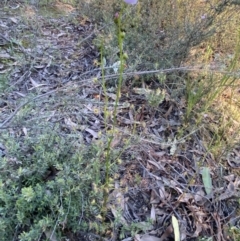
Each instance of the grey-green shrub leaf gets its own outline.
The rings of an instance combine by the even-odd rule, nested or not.
[[[209,168],[207,167],[203,167],[202,172],[202,178],[205,190],[207,194],[210,194],[212,191],[212,181]]]

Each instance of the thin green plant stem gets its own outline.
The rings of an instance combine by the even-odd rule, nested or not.
[[[117,23],[117,29],[118,39],[118,43],[120,54],[120,61],[119,78],[117,88],[116,98],[113,115],[114,117],[114,127],[116,123],[117,108],[119,100],[121,96],[121,90],[123,79],[124,64],[123,53],[123,38],[121,30],[121,18],[122,12],[120,12],[119,19],[119,21]]]
[[[107,197],[107,193],[106,189],[108,188],[109,184],[109,177],[110,165],[111,145],[113,138],[112,134],[108,139],[107,144],[105,158],[105,166],[106,170],[105,171],[104,196],[104,201],[102,209],[102,211],[105,215],[106,211]],[[100,56],[101,60],[101,65],[102,83],[104,95],[104,118],[105,130],[107,130],[107,125],[109,114],[108,110],[107,110],[109,99],[108,99],[106,83],[105,78],[105,73],[103,63],[104,63],[103,58],[103,42],[101,45],[101,52]]]
[[[105,130],[107,125],[108,114],[107,107],[109,102],[107,92],[106,84],[104,67],[103,62],[104,64],[103,57],[103,41],[101,44],[101,50],[100,54],[101,66],[102,84],[104,95],[104,116]]]
[[[123,37],[121,29],[121,25],[122,9],[118,17],[117,24],[117,30],[118,44],[120,55],[120,60],[119,77],[117,87],[116,98],[114,106],[113,115],[113,126],[110,137],[109,136],[106,150],[105,169],[106,167],[105,174],[104,192],[103,213],[107,212],[106,211],[107,202],[108,196],[109,180],[110,176],[111,160],[111,144],[113,140],[117,121],[117,109],[118,105],[121,95],[121,90],[123,79],[124,64],[123,49]],[[106,115],[108,113],[106,109],[105,110],[104,108],[105,116],[105,123],[106,125],[108,115]],[[105,81],[103,81],[104,83],[104,91],[106,95],[106,88]],[[103,56],[101,52],[101,63],[103,63]],[[104,71],[103,66],[103,65],[101,65],[102,67],[102,75]],[[109,102],[105,99],[107,102],[104,103],[107,103]]]

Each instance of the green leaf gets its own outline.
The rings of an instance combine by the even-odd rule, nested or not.
[[[22,195],[25,200],[25,201],[30,202],[35,198],[35,193],[32,187],[30,186],[31,187],[26,187],[22,188]]]
[[[172,219],[172,223],[174,231],[174,235],[175,239],[173,240],[177,241],[180,241],[180,235],[179,224],[177,219],[173,214]]]
[[[212,181],[209,168],[207,167],[203,167],[202,172],[202,178],[206,193],[209,194],[212,192]]]

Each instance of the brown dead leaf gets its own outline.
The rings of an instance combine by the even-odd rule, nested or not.
[[[138,234],[137,233],[134,237],[134,241],[140,241],[141,239],[140,235]]]
[[[233,168],[237,168],[236,169],[240,168],[240,156],[237,152],[237,156],[235,153],[235,157],[227,158],[227,161],[229,165]]]
[[[230,182],[227,187],[227,188],[224,193],[221,194],[218,198],[219,201],[222,201],[227,199],[230,198],[235,195],[236,192],[235,187],[233,182]]]
[[[34,68],[38,69],[42,69],[46,66],[44,65],[35,65]]]
[[[39,86],[39,83],[38,83],[30,77],[30,80],[33,86],[34,88],[35,86],[35,88]]]
[[[128,112],[130,120],[133,122],[134,122],[134,118],[133,115],[134,117],[133,111],[134,113],[132,106],[132,104],[130,109],[129,107],[129,114]],[[139,121],[139,120],[138,119],[138,121]]]
[[[76,130],[76,129],[78,125],[71,120],[69,116],[68,118],[64,118],[64,121],[67,126],[72,130]]]
[[[202,228],[202,224],[201,224],[198,222],[196,222],[196,229],[192,237],[199,237],[200,232],[201,234]]]
[[[173,107],[172,103],[169,108],[165,114],[163,115],[167,120],[167,118],[170,114],[173,108]]]
[[[62,37],[63,36],[68,35],[66,34],[68,33],[62,32],[58,34],[57,37],[58,38]]]
[[[86,131],[92,135],[93,137],[93,138],[97,139],[98,137],[98,133],[93,130],[89,128],[86,128],[85,131]]]
[[[122,139],[118,137],[120,136],[115,136],[117,137],[114,137],[111,143],[111,148],[113,148],[117,146],[121,141]]]
[[[193,205],[189,205],[188,208],[193,214],[192,214],[199,223],[202,224],[205,222],[205,218],[207,217],[207,213],[203,211],[202,210],[201,208]]]
[[[204,191],[202,189],[198,191],[194,194],[194,199],[196,203],[202,203],[203,202],[203,198],[205,195]]]
[[[134,236],[134,241],[162,241],[162,239],[154,236],[148,235],[150,234],[145,234],[142,236],[141,236],[137,234]]]
[[[17,19],[13,17],[8,18],[14,23],[17,24],[18,23],[18,19]]]
[[[215,220],[215,221],[217,228],[217,240],[221,241],[225,241],[223,235],[221,222],[220,215],[219,217],[218,213],[213,213],[212,215]]]
[[[160,170],[163,170],[164,168],[164,167],[153,159],[154,160],[147,160],[147,162],[148,162],[156,167]]]
[[[23,127],[23,132],[26,137],[28,134],[27,128],[25,127]]]
[[[25,97],[27,95],[20,92],[16,91],[15,93],[20,96],[23,97]]]
[[[131,237],[127,237],[127,238],[120,240],[123,241],[133,241],[133,238]],[[115,239],[114,238],[114,240],[115,240]]]
[[[240,177],[238,176],[237,176],[234,182],[234,187],[237,188],[238,188],[238,187],[240,184]]]
[[[162,157],[167,154],[166,153],[165,151],[155,152],[154,150],[150,150],[149,153],[151,156],[156,157]]]
[[[105,94],[112,99],[115,100],[116,100],[117,97],[116,94],[110,93]]]
[[[235,176],[234,174],[229,174],[231,175],[224,176],[224,179],[230,182],[234,180]]]
[[[157,194],[156,190],[152,190],[151,193],[150,203],[153,204],[158,204],[160,201],[161,200],[159,195]]]
[[[161,235],[160,241],[163,241],[173,234],[173,229],[172,225],[169,225],[166,229],[162,236]]]
[[[51,230],[45,230],[45,232],[44,232],[48,240],[49,239],[51,241],[58,241],[58,239],[54,230],[50,229]]]
[[[178,199],[179,202],[189,203],[189,200],[192,199],[193,199],[193,194],[189,193],[183,193],[183,195],[182,193]]]
[[[129,238],[126,238],[120,241],[132,241],[133,240],[132,237],[127,237]]]
[[[187,234],[187,221],[185,220],[181,220],[179,224],[180,226],[180,239],[181,241],[186,240]]]
[[[152,205],[151,208],[150,219],[154,222],[156,222],[156,213],[154,205]]]

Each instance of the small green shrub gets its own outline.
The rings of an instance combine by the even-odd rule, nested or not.
[[[236,227],[234,226],[230,228],[228,232],[230,237],[231,237],[233,241],[237,241],[240,240],[240,231],[239,227]]]
[[[5,74],[0,74],[0,94],[5,92],[8,86],[8,76]]]
[[[6,132],[1,136],[8,154],[0,159],[0,170],[1,174],[0,181],[0,215],[1,219],[0,226],[0,235],[2,241],[16,240],[18,236],[20,241],[25,241],[38,240],[49,232],[60,237],[64,236],[67,231],[75,232],[88,229],[85,220],[95,220],[95,217],[100,214],[102,197],[101,184],[102,181],[100,176],[97,172],[104,172],[99,163],[101,150],[97,147],[93,146],[89,148],[81,146],[76,147],[77,138],[71,138],[57,134],[57,128],[52,129],[49,127],[40,131],[28,132],[28,136],[12,136]],[[92,186],[95,182],[98,187],[92,190]]]

